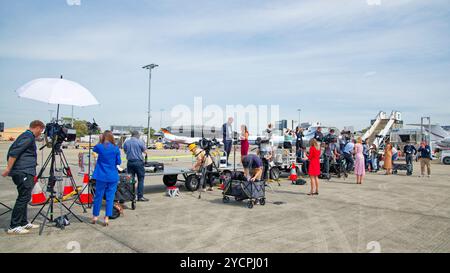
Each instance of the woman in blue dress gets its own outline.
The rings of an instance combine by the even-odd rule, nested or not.
[[[96,180],[96,189],[93,207],[93,214],[92,223],[94,224],[97,222],[102,203],[103,197],[106,193],[106,209],[104,221],[104,226],[108,226],[109,222],[109,218],[112,214],[114,199],[119,179],[117,166],[121,164],[121,156],[119,148],[115,144],[114,137],[111,131],[107,130],[102,135],[99,143],[93,148],[93,152],[97,153],[98,157],[95,169],[92,178]]]

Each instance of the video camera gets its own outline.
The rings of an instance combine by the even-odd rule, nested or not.
[[[88,122],[86,122],[86,125],[88,129],[88,132],[91,134],[93,134],[99,131],[100,131],[100,129],[98,125],[95,121],[94,119],[93,122],[94,123]]]
[[[46,137],[51,139],[55,149],[59,150],[60,149],[63,142],[66,141],[68,142],[77,140],[76,139],[76,130],[72,128],[69,124],[65,124],[61,125],[56,122],[51,122],[53,123],[48,123],[46,124],[45,133]]]
[[[211,140],[205,139],[207,138],[202,138],[199,142],[199,144],[200,148],[206,151],[209,151],[216,146],[220,145],[219,144],[219,142],[214,138]]]
[[[262,145],[260,144],[266,144],[270,143],[270,139],[266,138],[263,138],[259,137],[255,140],[255,144],[259,147]]]

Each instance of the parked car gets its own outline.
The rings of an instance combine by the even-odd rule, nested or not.
[[[177,143],[173,142],[168,142],[164,144],[164,149],[177,149],[177,151],[180,147],[181,146]]]
[[[442,163],[446,165],[450,165],[450,150],[443,150],[441,153],[441,163]]]

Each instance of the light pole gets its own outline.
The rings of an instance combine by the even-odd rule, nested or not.
[[[149,142],[151,135],[150,128],[151,110],[151,103],[150,105],[151,99],[151,73],[152,69],[153,69],[159,66],[160,65],[154,64],[150,64],[143,67],[141,68],[146,69],[150,70],[149,71],[149,87],[148,106],[148,121],[147,144],[147,149],[149,146]]]
[[[301,109],[297,109],[298,113],[298,126],[301,127],[300,116]]]
[[[74,124],[73,112],[74,114],[74,108],[72,105],[71,114],[71,124],[72,128]]]

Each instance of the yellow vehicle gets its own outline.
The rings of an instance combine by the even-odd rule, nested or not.
[[[77,147],[75,148],[79,149],[83,149],[88,150],[89,148],[89,143],[77,143]],[[91,148],[92,148],[96,145],[91,144]]]

